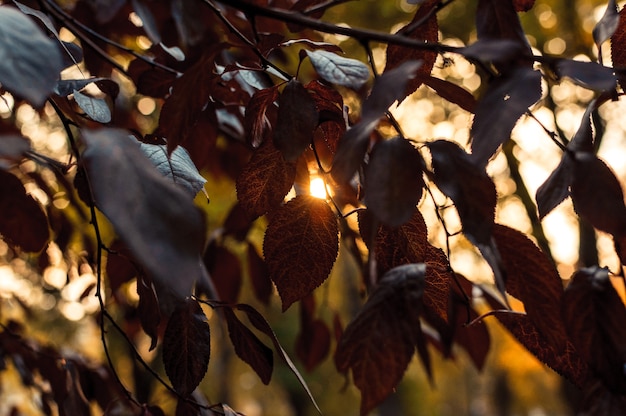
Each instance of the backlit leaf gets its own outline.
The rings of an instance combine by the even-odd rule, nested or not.
[[[601,45],[614,34],[618,27],[620,19],[617,9],[616,0],[609,0],[604,14],[593,29],[592,33],[594,40],[599,52],[598,54],[601,63]]]
[[[83,138],[86,145],[83,159],[94,195],[96,205],[107,217],[118,234],[157,286],[161,285],[182,298],[190,296],[194,282],[203,276],[203,269],[200,261],[205,239],[204,217],[182,189],[163,177],[130,137],[126,131],[113,129],[83,130]]]
[[[187,150],[183,147],[179,146],[168,155],[167,149],[166,145],[149,144],[137,141],[141,150],[151,161],[162,175],[168,178],[188,192],[191,198],[195,197],[197,193],[204,189],[204,184],[206,183],[206,179],[200,175]]]
[[[274,212],[266,232],[263,247],[264,255],[270,272],[270,276],[277,288],[282,301],[282,309],[285,310],[292,304],[310,293],[327,279],[338,253],[338,226],[336,217],[329,205],[323,200],[307,195],[299,195]]]
[[[616,235],[626,235],[626,207],[623,192],[620,183],[610,168],[593,154],[585,152],[577,152],[575,156],[573,178],[571,186],[571,195],[575,210],[578,214],[586,219],[597,229]]]
[[[518,16],[516,12],[513,0],[479,0],[476,11],[476,27],[478,40],[503,39],[509,39],[514,41],[524,48],[520,51],[526,55],[531,55],[531,50]]]
[[[566,77],[570,79],[575,83],[585,88],[601,91],[615,89],[617,81],[612,68],[604,66],[594,62],[588,62],[565,59],[559,59],[554,64],[556,74],[561,77]]]
[[[539,218],[542,219],[564,200],[568,197],[570,193],[569,188],[573,179],[573,172],[574,162],[570,153],[565,152],[558,166],[538,189],[536,195],[536,200],[539,213]]]
[[[422,335],[419,318],[421,307],[421,298],[423,291],[423,282],[426,269],[425,264],[410,264],[394,268],[385,274],[359,313],[346,328],[337,347],[335,361],[339,371],[345,373],[351,368],[355,384],[361,392],[361,415],[365,415],[392,393],[402,377],[415,351],[417,339]]]
[[[567,339],[559,308],[563,291],[563,283],[554,265],[546,254],[541,251],[535,244],[522,233],[518,231],[500,224],[496,224],[493,229],[493,237],[496,242],[507,275],[506,288],[509,293],[523,302],[528,318],[547,340],[551,344],[557,349],[564,348]]]
[[[474,112],[477,104],[476,100],[472,94],[463,88],[457,85],[445,80],[430,76],[424,76],[418,75],[416,78],[432,89],[442,98],[452,103],[456,104],[463,109],[471,113]]]
[[[275,86],[266,89],[258,90],[251,98],[246,107],[244,125],[247,140],[253,147],[258,148],[262,142],[264,137],[264,130],[269,127],[266,112],[268,107],[271,106],[278,97],[278,88]]]
[[[0,83],[2,87],[17,96],[23,98],[35,107],[40,108],[52,91],[64,66],[60,49],[56,42],[47,37],[33,21],[15,8],[5,6],[0,8]]]
[[[266,140],[253,154],[251,159],[236,180],[237,196],[242,207],[251,218],[256,218],[266,213],[280,204],[293,185],[296,172],[296,165],[285,161],[281,153],[274,146],[272,140]]]
[[[626,8],[622,8],[619,13],[619,23],[614,33],[611,38],[611,59],[614,68],[622,68],[626,67]]]
[[[562,313],[566,328],[571,340],[580,354],[589,364],[592,371],[602,379],[606,387],[616,394],[622,395],[626,393],[626,380],[624,376],[624,364],[626,360],[626,329],[623,324],[626,320],[626,307],[612,284],[607,269],[594,266],[579,270],[573,276],[564,293],[562,305]]]
[[[41,207],[37,201],[27,194],[23,184],[17,177],[3,170],[0,170],[0,233],[3,239],[12,247],[18,247],[27,252],[40,252],[48,242],[49,236],[48,221]]]
[[[210,357],[210,331],[207,319],[199,304],[194,299],[187,299],[178,307],[174,311],[170,317],[165,331],[163,343],[163,361],[166,372],[175,390],[183,397],[190,396],[203,378],[206,372]]]
[[[239,320],[231,308],[222,308],[228,326],[229,336],[238,357],[249,365],[257,374],[263,383],[267,385],[270,382],[273,369],[273,355],[272,350],[259,340],[257,336]]]
[[[306,52],[314,68],[321,78],[331,83],[348,87],[356,90],[368,81],[370,74],[369,68],[364,64],[356,59],[346,58],[329,51],[321,50],[307,51]]]
[[[494,80],[489,84],[483,97],[479,100],[471,130],[471,140],[472,157],[477,165],[484,167],[495,153],[499,146],[509,139],[512,130],[519,118],[527,112],[529,107],[539,100],[541,96],[541,73],[532,69],[532,67],[518,67],[512,71]],[[511,0],[504,0],[504,4]]]
[[[455,143],[443,140],[438,140],[427,144],[432,156],[433,175],[434,181],[438,188],[454,202],[463,226],[463,231],[473,244],[489,244],[495,215],[495,209],[497,197],[494,183],[484,170],[473,164],[468,154]]]
[[[422,167],[424,163],[420,154],[415,147],[402,137],[397,137],[377,143],[373,149],[365,172],[366,206],[383,222],[392,226],[398,226],[409,220],[415,211],[417,202],[421,199],[424,186],[422,175]]]
[[[279,102],[278,115],[273,138],[275,147],[281,152],[287,162],[294,162],[300,155],[312,142],[314,131],[317,126],[319,117],[313,100],[307,91],[299,81],[293,79],[286,85],[279,98]]]
[[[408,48],[392,44],[387,47],[386,54],[386,64],[384,72],[392,69],[409,60],[419,60],[423,62],[422,66],[418,69],[418,76],[409,81],[406,92],[409,94],[417,90],[422,83],[420,75],[429,76],[437,57],[437,53],[426,49]],[[395,33],[417,40],[422,40],[426,43],[436,43],[438,40],[438,33],[439,27],[436,13],[432,13],[423,23],[416,27],[413,26],[422,20],[437,7],[439,0],[427,0],[420,5],[411,22]],[[414,30],[407,30],[414,27]]]
[[[73,96],[76,103],[92,120],[105,124],[111,122],[111,112],[105,100],[100,98],[95,98],[75,90],[73,92]]]

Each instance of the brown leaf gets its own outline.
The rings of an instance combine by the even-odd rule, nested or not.
[[[18,247],[27,252],[40,252],[46,245],[49,238],[48,220],[41,207],[37,201],[27,194],[22,182],[16,176],[0,169],[0,233],[5,241],[12,247]]]
[[[506,289],[510,294],[523,302],[528,318],[547,341],[557,349],[563,349],[567,341],[567,337],[563,323],[560,316],[560,304],[563,292],[563,284],[556,268],[547,255],[540,250],[535,244],[522,233],[518,231],[500,224],[495,224],[493,230],[493,234],[507,274]]]
[[[212,242],[208,247],[204,255],[203,259],[219,296],[219,300],[229,303],[236,303],[242,284],[242,270],[239,258],[224,246]]]
[[[517,4],[514,5],[514,0],[479,0],[476,11],[476,25],[477,35],[479,40],[499,39],[510,39],[523,46],[525,55],[532,55],[530,45],[527,40],[516,11]]]
[[[224,315],[228,326],[229,336],[238,357],[249,365],[257,374],[263,383],[267,385],[270,382],[273,369],[273,355],[272,350],[259,340],[257,336],[238,319],[232,309],[228,308],[223,308]]]
[[[338,227],[336,217],[329,205],[323,200],[307,195],[300,195],[275,211],[266,232],[263,248],[271,279],[275,283],[282,301],[283,312],[292,304],[310,293],[327,279],[338,253]]]
[[[399,226],[409,220],[416,209],[417,202],[421,199],[424,186],[422,175],[422,169],[424,162],[419,152],[404,138],[397,136],[391,139],[379,142],[373,148],[365,174],[365,203],[375,216],[384,223],[393,226]]]
[[[162,176],[125,131],[114,129],[96,130],[83,130],[83,138],[86,144],[83,160],[93,191],[96,205],[107,217],[120,237],[127,245],[137,260],[159,289],[163,287],[182,299],[190,295],[195,282],[205,277],[206,272],[200,261],[205,239],[205,227],[203,215],[179,186]]]
[[[471,140],[472,158],[477,165],[482,167],[486,166],[489,160],[496,152],[499,146],[509,139],[512,131],[519,118],[527,112],[529,108],[541,98],[541,72],[535,70],[531,67],[522,66],[515,69],[494,79],[487,87],[487,89],[477,105],[474,119],[471,130]],[[511,0],[494,0],[498,2],[507,3]]]
[[[418,75],[416,78],[432,89],[442,98],[452,103],[456,104],[463,109],[471,113],[474,113],[477,105],[477,100],[472,94],[463,88],[451,82],[428,75],[428,76]]]
[[[197,301],[188,298],[176,308],[170,317],[165,331],[163,343],[163,361],[166,372],[175,390],[183,397],[190,396],[202,379],[206,372],[210,357],[210,332],[208,323],[205,315]]]
[[[444,353],[448,354],[451,346],[453,334],[451,324],[453,324],[449,316],[449,301],[451,289],[453,285],[453,273],[446,256],[442,250],[434,247],[429,244],[425,257],[426,271],[422,301],[424,306],[424,317],[439,333]]]
[[[592,371],[602,379],[606,387],[614,393],[622,395],[626,394],[626,380],[624,376],[624,364],[626,360],[626,329],[623,324],[626,320],[626,307],[612,284],[607,269],[594,266],[593,267],[581,269],[575,273],[563,296],[562,313],[566,328],[571,340],[583,359],[587,361]]]
[[[254,153],[251,159],[238,177],[236,183],[238,200],[242,207],[253,220],[279,205],[292,186],[295,178],[296,168],[295,163],[286,162],[271,140],[266,140]]]
[[[301,361],[308,372],[312,371],[327,357],[330,350],[331,335],[329,329],[325,323],[319,319],[315,319],[306,323],[306,325],[301,325],[300,330],[296,338],[295,345],[295,350],[296,354]]]
[[[244,123],[244,127],[246,135],[246,140],[255,148],[259,147],[264,139],[264,130],[270,126],[266,114],[268,107],[272,106],[278,97],[278,85],[272,87],[256,91],[246,106]]]
[[[611,57],[614,68],[626,68],[626,8],[623,7],[619,13],[619,23],[614,33],[611,38]],[[623,79],[619,82],[623,85]]]
[[[385,72],[397,67],[402,63],[411,60],[420,61],[424,62],[418,71],[418,76],[409,81],[407,87],[406,92],[407,96],[417,90],[421,85],[423,81],[420,75],[430,75],[432,69],[437,57],[437,53],[429,50],[414,48],[408,48],[392,44],[387,47]],[[422,40],[426,43],[436,43],[438,40],[438,33],[439,27],[436,13],[434,13],[434,9],[438,7],[439,0],[428,0],[421,3],[411,22],[395,33],[417,40]],[[423,23],[416,27],[414,25],[429,16]]]
[[[573,172],[574,162],[571,153],[565,151],[558,166],[538,189],[536,195],[536,200],[540,219],[542,219],[571,194],[569,188],[573,179]]]
[[[352,368],[354,382],[361,392],[361,416],[366,414],[391,394],[401,379],[415,351],[417,341],[422,335],[419,318],[424,277],[427,267],[422,264],[410,264],[397,267],[385,274],[357,316],[346,328],[337,347],[335,359],[338,370],[343,373]]]
[[[261,257],[252,243],[248,242],[247,256],[248,260],[248,272],[251,280],[254,293],[257,299],[266,305],[268,305],[271,296],[273,292],[273,287],[268,268],[265,262]]]
[[[140,274],[137,279],[137,292],[139,299],[137,310],[143,330],[151,339],[151,342],[149,350],[151,351],[157,346],[159,325],[161,320],[161,313],[158,299],[155,288],[150,279]]]
[[[294,162],[307,147],[312,143],[314,131],[318,124],[319,116],[313,99],[304,87],[299,81],[293,79],[289,81],[279,97],[279,103],[278,114],[273,139],[275,147],[281,152],[286,161],[290,162]]]

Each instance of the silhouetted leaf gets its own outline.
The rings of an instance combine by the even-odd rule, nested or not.
[[[265,262],[261,257],[252,243],[248,243],[247,255],[248,261],[248,272],[251,280],[254,293],[258,300],[267,305],[273,292],[272,280],[271,282],[268,268]]]
[[[41,207],[37,201],[27,194],[22,182],[15,176],[3,170],[0,170],[0,221],[0,233],[5,241],[12,247],[18,247],[27,252],[40,252],[48,242],[49,236],[48,221]]]
[[[448,81],[430,76],[424,76],[418,75],[416,78],[432,89],[442,98],[452,103],[456,104],[463,109],[471,113],[475,111],[477,101],[471,93],[459,86]]]
[[[586,62],[567,59],[559,59],[554,64],[556,74],[561,77],[569,77],[574,83],[583,87],[599,91],[610,90],[616,88],[617,80],[612,68],[604,66],[594,62]]]
[[[582,357],[589,363],[590,369],[602,379],[606,387],[616,394],[622,395],[626,393],[626,380],[624,376],[624,364],[626,360],[626,328],[623,324],[626,320],[626,309],[620,297],[611,283],[607,268],[592,267],[581,269],[574,274],[563,295],[562,312],[566,328],[572,342]]]
[[[386,54],[386,63],[384,73],[392,69],[409,60],[422,61],[423,63],[418,72],[418,76],[409,81],[406,92],[408,95],[417,90],[424,80],[419,76],[429,76],[437,57],[437,52],[416,48],[408,48],[392,44],[387,47]],[[427,0],[420,5],[411,22],[396,32],[396,33],[413,39],[422,40],[426,43],[436,43],[438,40],[438,33],[439,27],[436,13],[432,13],[428,19],[417,27],[413,26],[423,19],[437,7],[439,0]],[[413,30],[406,31],[413,27]]]
[[[516,56],[523,52],[525,46],[511,39],[487,39],[479,40],[465,47],[461,48],[458,52],[465,57],[483,62],[505,62],[510,61]]]
[[[454,276],[448,260],[443,251],[428,244],[425,255],[426,273],[422,300],[424,307],[423,316],[428,322],[439,334],[440,340],[444,354],[449,355],[453,336],[449,311],[450,306],[449,301],[451,288],[454,284],[452,280]]]
[[[295,375],[301,385],[305,390],[309,398],[318,412],[318,413],[322,413],[309,388],[306,382],[282,347],[276,335],[262,315],[251,306],[244,304],[239,304],[235,307],[246,314],[251,324],[258,330],[270,337],[274,345],[274,349],[278,355],[289,368],[291,372]]]
[[[307,91],[299,81],[293,79],[286,85],[279,98],[279,102],[278,115],[273,138],[275,147],[281,152],[286,161],[291,162],[295,161],[300,155],[312,142],[314,131],[317,126],[319,116],[316,110],[315,103]]]
[[[204,276],[200,258],[204,244],[204,220],[200,211],[184,191],[160,174],[125,131],[113,129],[83,130],[83,136],[86,146],[83,159],[94,195],[96,205],[112,223],[116,232],[127,245],[157,286],[161,285],[183,298],[190,295],[194,282]]]
[[[564,200],[568,197],[570,193],[569,188],[573,179],[573,174],[574,162],[570,153],[565,152],[558,166],[538,189],[536,195],[536,200],[540,219],[542,219]]]
[[[503,265],[507,273],[506,290],[512,295],[523,302],[528,317],[550,344],[554,346],[557,350],[565,348],[567,337],[563,323],[560,317],[559,307],[563,291],[563,284],[556,268],[547,255],[522,233],[518,231],[500,224],[496,224],[493,229],[493,235],[502,259]]]
[[[143,330],[151,338],[151,342],[149,350],[151,351],[157,346],[158,338],[158,328],[161,318],[160,310],[156,291],[151,281],[144,276],[140,275],[137,279],[137,292],[139,299],[137,310]]]
[[[432,155],[433,177],[434,181],[438,188],[454,202],[463,226],[463,231],[473,244],[489,244],[495,215],[495,207],[497,199],[495,185],[485,171],[473,164],[468,154],[455,143],[443,140],[438,140],[427,144]]]
[[[219,296],[219,300],[229,303],[236,303],[242,284],[242,270],[239,258],[224,246],[212,242],[207,248],[203,260],[210,274]]]
[[[33,21],[14,8],[5,6],[0,8],[0,56],[4,57],[0,61],[0,82],[4,88],[13,94],[26,100],[35,107],[41,107],[52,92],[63,66],[63,61],[59,48],[53,40],[49,39]]]
[[[336,181],[343,184],[348,183],[361,164],[368,148],[370,135],[376,127],[379,119],[395,101],[401,100],[406,97],[406,90],[408,81],[416,76],[416,72],[422,64],[418,61],[407,61],[377,78],[370,94],[363,104],[361,119],[358,123],[348,130],[340,141],[333,163],[331,174]]]
[[[156,167],[161,174],[170,179],[179,186],[183,188],[193,198],[203,189],[206,179],[200,175],[187,150],[183,147],[179,146],[168,155],[167,146],[163,145],[149,144],[138,141],[139,146],[142,151]]]
[[[7,169],[24,158],[25,154],[31,149],[30,141],[24,137],[18,134],[2,134],[0,137],[0,169]]]
[[[616,235],[626,235],[626,207],[623,192],[620,183],[610,168],[592,153],[579,152],[575,154],[573,180],[571,186],[571,195],[575,210],[578,214],[586,219],[597,229]]]
[[[269,127],[266,115],[267,108],[272,105],[278,97],[278,86],[274,86],[266,89],[258,90],[251,98],[246,107],[244,125],[247,141],[255,148],[259,147],[263,140],[264,136],[264,130]]]
[[[475,163],[480,166],[485,166],[501,144],[509,139],[512,130],[519,118],[526,113],[529,107],[539,100],[541,96],[541,73],[532,69],[532,67],[519,67],[496,79],[489,84],[483,97],[479,100],[471,130],[472,142],[471,141],[472,155]],[[503,3],[507,3],[511,0],[504,0]]]
[[[329,82],[354,89],[358,89],[369,80],[370,73],[369,68],[364,64],[356,59],[346,58],[329,51],[321,50],[307,51],[306,52],[314,68],[321,78]]]
[[[257,336],[241,322],[230,308],[223,308],[224,315],[228,326],[229,336],[238,357],[249,365],[257,374],[263,383],[267,385],[270,382],[273,369],[273,355],[272,350],[259,340]]]
[[[338,227],[336,217],[329,205],[323,200],[307,195],[299,195],[274,212],[266,232],[263,248],[266,262],[270,272],[270,277],[275,284],[282,301],[282,309],[285,310],[292,304],[310,293],[327,279],[338,253]]]
[[[159,44],[161,41],[161,36],[159,32],[155,18],[153,14],[147,4],[142,0],[132,0],[131,2],[132,8],[141,20],[143,28],[146,34],[153,44]]]
[[[509,39],[514,41],[523,47],[522,54],[527,55],[531,55],[531,50],[518,16],[516,12],[513,0],[479,0],[476,11],[476,25],[477,35],[479,40],[501,39]]]
[[[236,180],[237,196],[242,207],[252,219],[259,217],[280,204],[293,185],[296,172],[296,165],[285,161],[281,153],[274,146],[272,140],[265,140],[261,146],[254,152],[252,157]]]
[[[415,351],[417,339],[422,335],[419,318],[421,307],[421,298],[423,291],[423,282],[426,269],[425,264],[410,264],[397,267],[386,273],[372,293],[360,312],[346,328],[337,347],[335,361],[339,371],[345,373],[351,368],[355,384],[362,393],[360,414],[365,415],[389,396],[400,381]]]
[[[607,8],[604,14],[593,29],[592,34],[596,45],[598,49],[598,54],[600,61],[602,61],[601,54],[601,45],[614,34],[618,27],[620,19],[617,9],[616,0],[608,0]]]
[[[129,75],[133,80],[138,93],[152,97],[159,98],[164,98],[169,95],[171,87],[176,79],[176,74],[171,73],[159,68],[152,66],[148,63],[140,59],[134,59],[129,65],[127,70]]]
[[[199,304],[194,299],[188,299],[178,307],[177,307],[170,317],[165,331],[163,345],[163,361],[166,372],[175,390],[183,397],[190,396],[203,378],[206,372],[210,357],[210,331],[206,317]]]
[[[106,101],[100,98],[95,98],[75,90],[73,92],[73,96],[76,103],[92,120],[105,124],[111,122],[111,112]]]
[[[307,371],[311,371],[321,363],[327,356],[329,352],[331,339],[330,331],[324,322],[314,317],[315,307],[315,300],[312,294],[301,300],[300,307],[300,325],[298,334],[295,341],[295,352]]]
[[[422,176],[422,167],[424,163],[420,154],[405,138],[397,137],[377,143],[373,149],[365,172],[366,206],[383,222],[392,226],[398,226],[409,220],[415,211],[417,202],[421,199],[424,183]]]

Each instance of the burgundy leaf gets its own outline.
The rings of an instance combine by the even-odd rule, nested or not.
[[[157,345],[158,339],[158,332],[161,316],[159,304],[155,288],[151,281],[143,275],[139,275],[137,279],[137,293],[139,297],[139,301],[137,311],[140,319],[141,325],[145,333],[151,338],[150,351],[154,349]]]
[[[477,101],[471,93],[459,86],[448,81],[433,77],[429,75],[425,76],[418,75],[416,78],[432,89],[442,98],[452,103],[456,104],[463,109],[471,113],[474,113],[477,103]]]
[[[244,125],[247,141],[255,148],[259,147],[263,140],[264,136],[264,130],[269,127],[266,112],[269,106],[273,105],[274,101],[278,98],[278,88],[276,86],[260,90],[254,93],[246,107]]]
[[[234,236],[239,241],[244,241],[252,225],[252,222],[246,212],[242,207],[240,203],[236,203],[230,210],[223,225],[224,235]]]
[[[248,272],[251,280],[254,293],[257,299],[267,305],[273,292],[272,280],[271,282],[268,268],[265,262],[261,257],[252,243],[248,242],[247,256],[248,260]]]
[[[558,166],[538,189],[536,195],[536,200],[539,213],[539,218],[542,219],[564,200],[568,197],[570,193],[569,188],[573,179],[573,172],[574,162],[570,153],[565,152]]]
[[[0,223],[0,233],[5,241],[12,247],[18,247],[27,252],[39,252],[45,247],[49,239],[48,219],[37,201],[27,194],[22,182],[15,176],[3,170],[0,170]]]
[[[626,207],[623,192],[620,183],[610,168],[593,154],[585,152],[579,152],[575,154],[573,180],[571,186],[571,195],[575,210],[578,214],[586,219],[597,229],[616,235],[626,235]]]
[[[110,220],[115,230],[156,285],[164,287],[181,298],[191,295],[192,285],[206,274],[200,260],[205,238],[204,219],[201,212],[188,197],[185,191],[161,175],[125,131],[113,129],[83,130],[86,147],[83,159],[94,195],[96,205]]]
[[[248,364],[257,374],[264,384],[269,384],[273,369],[273,355],[272,350],[259,340],[257,336],[238,319],[232,309],[228,308],[223,308],[224,315],[228,326],[229,336],[238,357]]]
[[[205,252],[203,260],[209,272],[218,294],[220,300],[227,303],[236,303],[242,284],[242,270],[239,258],[227,248],[212,241]]]
[[[190,396],[203,378],[206,372],[210,357],[210,332],[208,323],[205,315],[197,301],[188,298],[174,310],[168,321],[163,340],[163,361],[166,372],[175,390],[183,397]]]
[[[516,11],[521,12],[525,12],[529,10],[534,6],[535,0],[513,0],[514,7]]]
[[[293,185],[296,171],[295,163],[286,162],[271,140],[266,140],[254,153],[251,159],[236,180],[237,196],[242,208],[247,212],[252,220],[266,213],[280,204]]]
[[[314,131],[318,124],[319,116],[312,98],[307,91],[299,81],[292,79],[285,87],[279,98],[278,116],[274,133],[274,143],[276,147],[280,151],[287,162],[294,162],[300,155],[312,142]]]
[[[263,250],[272,281],[275,283],[282,301],[283,312],[292,304],[310,293],[327,279],[338,253],[338,228],[336,216],[326,201],[307,195],[300,195],[293,199],[273,213],[265,235]]]
[[[359,313],[346,329],[342,336],[336,351],[335,361],[340,372],[344,373],[352,369],[354,383],[362,393],[360,415],[366,414],[391,394],[401,379],[414,353],[418,339],[423,339],[419,318],[424,277],[427,268],[422,264],[410,264],[397,267],[385,274]]]
[[[296,337],[295,346],[295,352],[307,371],[311,372],[314,369],[327,357],[330,350],[331,334],[329,329],[323,321],[317,319],[301,324],[300,331]]]
[[[579,270],[573,276],[563,296],[562,313],[566,328],[571,340],[580,354],[589,364],[592,371],[602,379],[606,387],[616,394],[624,395],[626,391],[626,380],[624,376],[624,362],[626,362],[626,329],[623,324],[626,320],[626,307],[612,284],[607,269],[595,266]]]
[[[424,186],[422,175],[422,167],[424,163],[420,154],[406,139],[398,136],[391,139],[377,143],[374,147],[365,174],[365,202],[368,207],[382,222],[394,227],[402,224],[409,220],[416,209],[416,204],[421,198]]]
[[[612,63],[614,68],[622,68],[626,67],[626,8],[622,8],[619,13],[619,23],[611,38],[611,55]]]
[[[369,68],[364,64],[356,59],[346,58],[327,50],[319,50],[309,51],[305,51],[311,62],[314,68],[321,78],[331,83],[348,87],[356,90],[366,83],[369,78],[370,74]]]
[[[489,84],[483,97],[479,100],[471,130],[472,140],[471,144],[473,161],[479,166],[485,166],[501,144],[507,141],[518,119],[527,112],[529,107],[539,100],[541,96],[541,73],[532,69],[532,67],[519,67],[496,79]],[[511,0],[503,0],[504,4]]]
[[[176,75],[159,68],[155,67],[140,59],[135,59],[129,64],[128,73],[135,85],[138,93],[155,98],[164,98],[169,95],[171,87],[176,79]]]

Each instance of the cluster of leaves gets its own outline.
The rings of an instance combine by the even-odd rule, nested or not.
[[[465,349],[478,369],[484,365],[490,337],[480,321],[470,299],[473,284],[450,268],[449,254],[431,244],[419,203],[435,186],[454,203],[465,236],[492,267],[497,295],[485,293],[496,317],[533,355],[584,390],[583,411],[593,414],[626,412],[624,305],[611,282],[608,270],[597,266],[576,271],[566,289],[552,261],[525,234],[495,222],[496,188],[485,167],[511,136],[514,125],[543,97],[542,82],[550,88],[565,78],[596,93],[571,141],[546,129],[546,139],[563,150],[562,160],[535,197],[540,220],[569,196],[577,213],[599,230],[613,235],[620,260],[626,260],[626,212],[621,185],[607,164],[597,157],[592,116],[599,106],[620,99],[626,66],[626,14],[611,0],[593,35],[598,49],[611,37],[613,66],[533,54],[517,14],[531,9],[535,1],[479,0],[475,14],[477,41],[463,48],[440,44],[437,12],[451,2],[422,0],[411,22],[393,34],[336,26],[320,19],[327,9],[341,2],[315,0],[197,1],[150,2],[141,0],[107,2],[77,1],[70,10],[46,0],[33,4],[17,3],[0,7],[0,56],[0,84],[17,102],[54,110],[67,135],[74,163],[61,163],[35,151],[14,123],[0,122],[0,233],[16,252],[41,252],[52,239],[64,251],[70,250],[71,234],[81,233],[97,274],[102,334],[106,321],[128,336],[108,312],[102,296],[104,276],[118,308],[134,310],[142,329],[151,339],[151,349],[161,348],[170,391],[178,398],[177,414],[235,414],[227,405],[203,406],[196,390],[210,362],[210,330],[202,305],[214,308],[225,321],[235,353],[268,384],[273,372],[273,351],[258,336],[268,337],[280,359],[290,367],[315,403],[304,381],[263,316],[248,304],[237,303],[244,273],[241,259],[228,247],[229,238],[246,245],[246,264],[256,299],[267,304],[275,285],[284,311],[299,301],[301,326],[295,351],[308,370],[319,364],[331,351],[331,330],[317,315],[313,292],[327,280],[343,243],[362,269],[367,301],[344,329],[336,316],[334,361],[339,372],[350,373],[362,394],[361,415],[369,412],[395,390],[415,352],[431,378],[430,345],[451,358],[453,344]],[[88,400],[97,400],[104,409],[114,395],[137,414],[163,413],[109,382],[106,398],[87,393],[87,385],[110,373],[23,340],[7,325],[0,334],[1,352],[19,367],[25,383],[35,370],[53,386],[44,403],[51,397],[66,414],[81,413]],[[453,141],[406,137],[388,109],[424,86],[473,115],[469,152]],[[197,170],[234,178],[238,200],[219,230],[208,239],[204,214],[193,200],[206,182]],[[26,158],[53,172],[71,196],[71,207],[83,213],[95,240],[63,210],[40,204],[26,192],[23,182],[33,182],[53,198],[54,192],[38,172],[19,169]],[[132,79],[138,93],[162,102],[157,129],[146,132],[124,111],[112,70]],[[484,87],[479,97],[431,73],[438,56],[455,54],[481,69]],[[350,36],[360,41],[371,60],[371,41],[388,44],[384,72],[345,55],[337,45],[323,41],[320,31]],[[262,257],[249,234],[254,221],[267,217]],[[326,200],[310,196],[308,186],[313,173],[322,175],[328,191]],[[62,69],[80,64],[97,78],[58,79]],[[120,288],[136,277],[139,302],[135,308],[122,294]],[[145,55],[123,42],[142,34],[153,44]],[[115,231],[115,239],[104,236],[97,212],[104,214]],[[506,300],[509,294],[524,303],[525,313],[512,313]],[[60,27],[72,32],[78,41],[71,44],[60,39]],[[360,103],[360,115],[344,105],[346,95]],[[356,208],[359,228],[354,230],[346,219]],[[126,68],[115,60],[119,53],[132,57]],[[384,124],[396,130],[392,138],[382,134]],[[142,27],[131,24],[130,13],[142,20]],[[309,74],[301,67],[306,60],[313,66]],[[292,188],[296,197],[284,200]],[[360,252],[357,240],[368,248]]]

